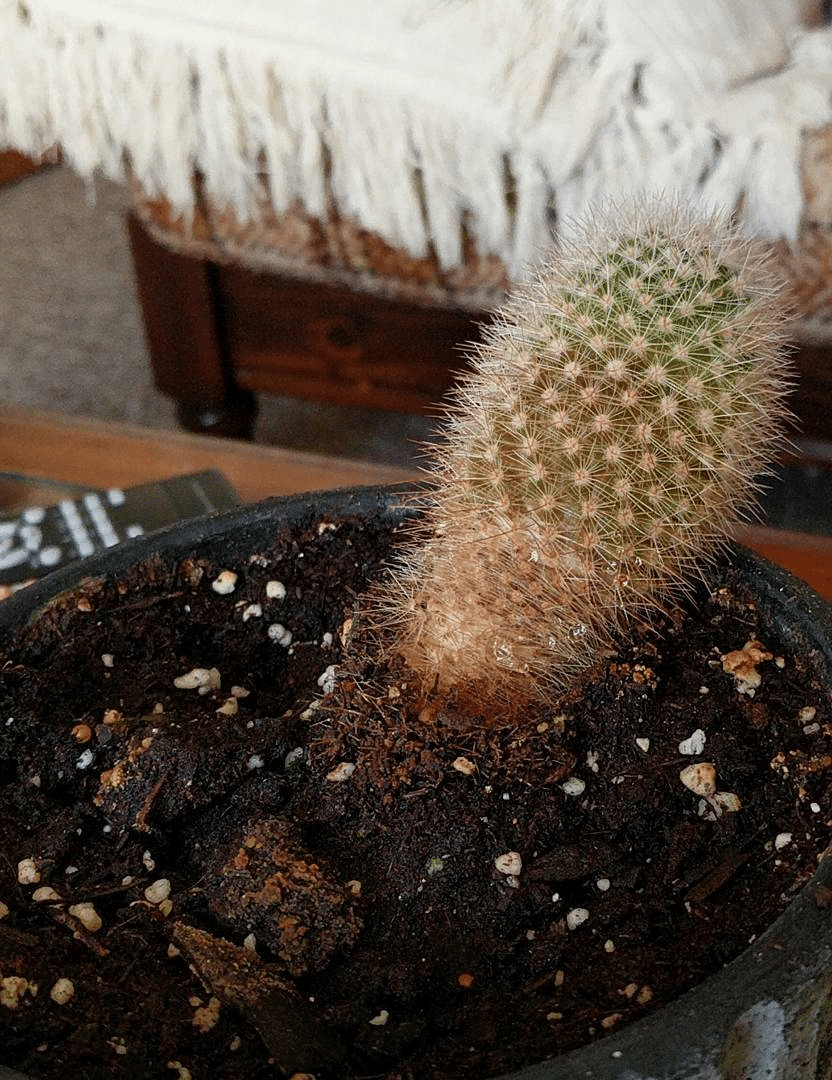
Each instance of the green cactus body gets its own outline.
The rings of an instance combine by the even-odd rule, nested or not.
[[[448,411],[444,442],[435,452],[431,498],[421,539],[409,550],[394,576],[386,605],[407,661],[430,685],[468,687],[481,696],[509,698],[563,688],[604,649],[630,616],[661,605],[727,537],[742,514],[755,505],[756,485],[780,440],[790,375],[783,351],[786,322],[778,280],[761,245],[741,236],[718,215],[704,220],[680,208],[642,203],[625,208],[611,206],[565,243],[499,313]]]

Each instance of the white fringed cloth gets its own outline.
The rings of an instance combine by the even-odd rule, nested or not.
[[[314,216],[333,208],[417,258],[430,249],[445,268],[462,258],[463,232],[515,274],[540,250],[553,225],[576,214],[592,198],[642,189],[677,191],[690,200],[736,208],[753,231],[793,242],[803,213],[799,163],[801,135],[832,120],[832,30],[803,25],[808,0],[136,0],[0,0],[0,144],[38,156],[57,146],[80,175],[135,176],[150,197],[163,196],[186,218],[194,209],[194,170],[201,172],[206,196],[244,220],[258,217],[263,177],[276,212],[299,204]]]

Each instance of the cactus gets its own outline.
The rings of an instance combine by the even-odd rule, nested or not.
[[[381,620],[395,628],[399,650],[427,687],[507,702],[561,691],[602,653],[631,618],[661,608],[688,582],[702,560],[718,551],[742,516],[756,505],[759,482],[781,440],[791,376],[784,352],[787,316],[780,282],[763,245],[740,234],[722,215],[701,216],[678,205],[642,201],[603,209],[587,219],[509,300],[472,354],[470,374],[463,376],[444,418],[444,441],[434,448],[429,495],[420,531],[383,588]]]

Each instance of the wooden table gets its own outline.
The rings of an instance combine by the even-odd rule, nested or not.
[[[40,479],[93,488],[127,486],[206,469],[216,469],[223,473],[245,501],[255,501],[268,496],[362,484],[401,482],[415,478],[415,473],[378,464],[305,453],[235,441],[57,415],[0,405],[0,471],[14,472],[32,478],[31,488],[26,484],[16,495],[38,504],[43,495]],[[832,598],[832,537],[819,537],[756,526],[743,526],[736,531],[737,539],[798,574],[825,596]]]
[[[0,405],[0,471],[19,473],[29,477],[94,488],[124,487],[211,468],[223,473],[244,501],[255,501],[269,496],[363,484],[400,482],[416,475],[400,468],[288,450],[175,431],[161,431],[122,424],[54,414]]]

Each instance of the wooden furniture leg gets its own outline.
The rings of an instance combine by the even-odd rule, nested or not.
[[[254,394],[235,385],[232,367],[224,346],[225,335],[219,303],[216,267],[210,262],[178,253],[156,242],[134,214],[129,213],[127,224],[139,300],[143,316],[154,379],[158,389],[176,400],[178,418],[183,427],[193,432],[250,439],[257,410]]]
[[[466,360],[460,345],[478,338],[485,314],[411,299],[355,290],[345,285],[260,271],[180,253],[158,242],[135,213],[130,214],[128,227],[155,382],[159,389],[176,400],[180,422],[190,431],[249,438],[255,411],[255,395],[263,393],[366,408],[413,412],[432,408],[441,398]]]
[[[37,161],[14,150],[1,150],[0,155],[0,186],[17,181],[42,169],[54,167],[56,162],[51,160]]]

